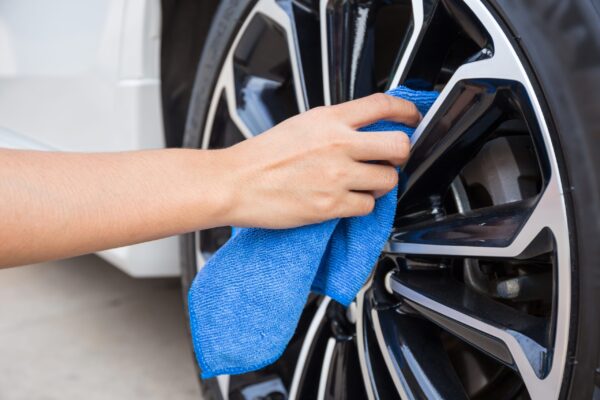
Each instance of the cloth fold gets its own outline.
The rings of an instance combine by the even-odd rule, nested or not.
[[[397,199],[397,188],[377,200],[373,212],[366,216],[332,220],[293,229],[275,230],[254,228],[236,229],[236,234],[207,261],[194,280],[188,295],[189,315],[194,349],[204,379],[223,374],[239,374],[259,369],[274,362],[281,356],[294,332],[310,290],[329,296],[345,306],[350,304],[368,277],[391,231]],[[401,86],[386,93],[414,102],[424,116],[437,97],[437,92],[415,91]],[[361,131],[402,131],[411,136],[415,129],[394,122],[380,121],[361,129]]]

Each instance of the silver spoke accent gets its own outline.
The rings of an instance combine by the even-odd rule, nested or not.
[[[322,322],[326,312],[327,308],[331,301],[330,297],[324,297],[319,306],[307,331],[299,354],[291,384],[289,394],[289,399],[294,400],[298,398],[299,385],[305,369],[307,358],[311,348],[314,343],[319,327]]]
[[[228,375],[219,375],[221,376],[217,376],[217,380],[221,394],[223,398],[223,400],[229,400],[229,390],[230,376]]]
[[[336,340],[334,338],[330,338],[327,343],[323,359],[317,397],[317,400],[324,400],[327,388],[333,355],[336,344]]]
[[[319,0],[319,16],[320,26],[321,48],[322,75],[323,83],[323,87],[324,105],[331,105],[331,97],[329,67],[328,35],[327,26],[327,5],[329,0]]]
[[[361,368],[361,373],[368,399],[373,400],[380,399],[375,393],[373,386],[374,379],[372,375],[372,371],[368,364],[367,355],[367,351],[364,334],[365,324],[364,326],[365,320],[364,316],[365,310],[365,293],[371,285],[373,279],[372,275],[357,295],[356,302],[357,306],[356,315],[357,313],[356,330],[356,340],[359,359],[359,364]]]
[[[196,257],[196,266],[198,272],[202,269],[206,262],[204,256],[201,251],[200,238],[201,232],[196,232],[194,235],[194,242]]]
[[[413,399],[412,393],[405,390],[408,386],[403,373],[401,372],[401,368],[398,363],[402,360],[396,355],[391,353],[381,329],[381,324],[378,313],[375,309],[371,309],[371,317],[373,322],[373,326],[378,344],[391,377],[398,393],[403,400]]]
[[[414,53],[423,29],[425,16],[424,9],[423,0],[412,0],[413,26],[410,38],[405,49],[404,49],[401,57],[393,77],[391,80],[387,89],[395,88],[399,85],[409,66],[409,63]]]
[[[246,139],[248,139],[254,136],[248,125],[243,120],[238,112],[238,108],[236,102],[236,93],[234,71],[232,59],[228,57],[227,60],[223,66],[221,76],[223,80],[223,85],[229,116],[235,124],[238,129]],[[257,117],[261,117],[261,113],[257,113]]]

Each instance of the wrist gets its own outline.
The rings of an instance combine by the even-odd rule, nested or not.
[[[179,188],[180,210],[178,214],[187,219],[183,221],[186,230],[208,229],[214,227],[230,225],[231,215],[235,207],[235,184],[231,172],[230,156],[226,150],[176,149],[175,165],[179,165],[179,179],[175,179]],[[181,188],[188,188],[182,191]]]
[[[241,184],[242,179],[240,178],[242,166],[236,162],[236,156],[233,148],[225,148],[227,149],[211,150],[207,151],[207,158],[209,165],[208,170],[211,176],[213,192],[211,202],[215,205],[214,210],[214,214],[215,226],[224,226],[235,225],[239,222],[237,216],[241,207],[242,198],[244,191]]]

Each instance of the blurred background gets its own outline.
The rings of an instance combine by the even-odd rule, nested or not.
[[[39,264],[0,271],[0,400],[59,399],[63,400],[76,399],[199,399],[200,395],[195,373],[193,356],[187,337],[179,279],[134,279],[97,257],[90,255],[67,260]]]

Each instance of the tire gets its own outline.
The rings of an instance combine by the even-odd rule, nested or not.
[[[285,13],[256,15],[256,0],[223,0],[216,14],[195,77],[183,145],[192,148],[228,147],[304,109],[359,97],[401,82],[410,86],[442,90],[440,106],[424,118],[425,128],[417,131],[411,158],[404,170],[408,177],[405,193],[400,197],[396,226],[407,232],[394,235],[369,281],[348,311],[326,298],[310,297],[296,334],[280,361],[266,369],[241,376],[200,381],[205,399],[272,398],[418,398],[577,399],[600,398],[600,321],[595,310],[600,294],[600,247],[596,245],[600,227],[600,4],[582,0],[568,2],[493,0],[487,2],[442,0],[436,2],[398,1],[374,18],[357,59],[348,56],[357,43],[337,42],[337,48],[348,51],[309,52],[320,46],[320,13],[326,12],[329,31],[346,39],[356,33],[359,25],[339,24],[336,16],[345,13],[351,21],[378,1],[321,10],[317,1],[298,1],[300,8],[283,1]],[[455,99],[471,91],[476,94],[462,115],[470,116],[480,107],[479,121],[492,110],[510,116],[494,125],[450,125],[459,133],[452,145],[462,146],[461,157],[450,155],[434,159],[430,147],[451,154],[452,146],[443,149],[435,128],[448,121]],[[460,231],[455,224],[450,232],[439,230],[444,221],[457,223],[453,216],[489,215],[512,215],[520,225],[473,246],[446,234]],[[209,256],[229,237],[227,228],[181,236],[182,283],[186,293],[202,258]],[[258,76],[276,83],[273,90],[253,93],[249,84],[232,108],[223,75],[229,59],[236,63],[234,86]],[[535,208],[542,205],[555,184],[558,199],[545,215],[550,220],[517,254],[505,255],[502,250],[516,247],[535,221]],[[280,37],[293,34],[305,43],[293,54],[300,59],[311,57],[311,63],[285,73],[278,52],[287,45]],[[506,326],[540,345],[541,362],[519,354],[496,312],[510,316]],[[257,60],[228,58],[247,41],[266,44],[270,51]],[[514,86],[510,73],[483,63],[509,53],[523,80]],[[489,66],[482,79],[454,79],[466,63]],[[542,340],[518,324],[544,320]],[[439,233],[435,243],[419,239],[424,227]],[[405,349],[410,348],[417,359],[430,357],[428,364],[411,363]],[[377,35],[399,38],[396,44],[377,44]],[[509,294],[507,283],[521,282],[521,292]],[[235,105],[245,96],[254,99],[254,107]],[[490,330],[477,330],[468,321],[489,323]],[[294,79],[304,79],[302,100]],[[284,15],[295,15],[291,28],[280,17]],[[447,316],[458,310],[468,316],[462,319]],[[453,250],[465,248],[476,253],[465,255]],[[268,117],[263,119],[247,117],[254,112]],[[489,341],[495,328],[500,328],[498,337]],[[453,302],[452,294],[460,294],[462,302]],[[321,371],[328,356],[331,369]],[[509,157],[515,162],[493,164]]]
[[[600,115],[594,110],[600,110],[600,3],[591,1],[573,1],[566,4],[545,1],[521,2],[499,0],[493,5],[501,18],[509,25],[537,78],[557,133],[556,142],[563,152],[563,162],[567,172],[564,187],[568,188],[572,206],[574,270],[578,276],[574,283],[576,298],[574,314],[572,368],[570,380],[566,379],[563,392],[568,398],[579,399],[600,398],[600,322],[594,309],[600,300],[600,269],[597,264],[600,254],[596,238],[600,237],[600,177],[598,173],[600,165]]]

